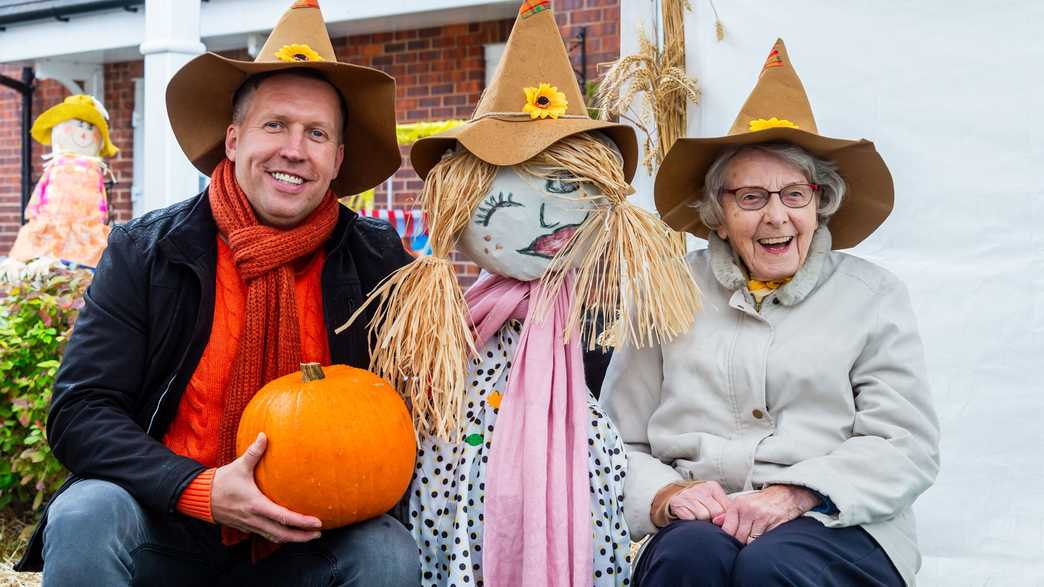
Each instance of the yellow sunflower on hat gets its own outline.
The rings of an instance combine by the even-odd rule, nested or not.
[[[540,118],[544,119],[548,117],[556,119],[567,111],[568,102],[564,93],[559,91],[556,87],[546,83],[540,83],[538,87],[525,87],[526,103],[523,107],[523,112],[529,113],[532,119]]]
[[[325,61],[316,51],[306,44],[290,44],[282,46],[275,54],[275,57],[285,62],[294,62]]]

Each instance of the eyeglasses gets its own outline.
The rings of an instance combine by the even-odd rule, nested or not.
[[[733,195],[738,206],[745,210],[759,210],[765,207],[773,194],[778,195],[782,204],[790,208],[801,208],[809,204],[812,198],[819,190],[818,184],[807,183],[805,184],[792,184],[784,187],[778,191],[770,191],[761,187],[743,187],[732,189],[724,189],[722,193],[728,193]]]

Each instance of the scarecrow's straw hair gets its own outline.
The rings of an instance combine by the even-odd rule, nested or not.
[[[574,178],[582,184],[586,183],[594,186],[600,196],[604,196],[610,203],[618,203],[634,192],[633,187],[627,182],[623,172],[623,159],[617,151],[607,145],[608,139],[601,139],[590,133],[581,133],[563,138],[532,158],[518,165],[521,172],[540,178],[545,178],[566,176]]]
[[[497,169],[462,149],[445,157],[428,173],[422,194],[422,205],[429,218],[429,235],[433,255],[419,258],[396,271],[370,293],[367,300],[337,332],[347,328],[371,303],[375,304],[373,317],[368,325],[371,342],[371,371],[390,381],[411,406],[416,430],[419,436],[433,436],[450,441],[459,440],[461,406],[466,394],[466,382],[469,354],[476,354],[466,305],[449,257],[459,235],[467,225],[474,209],[489,190]]]
[[[633,189],[625,180],[619,153],[591,135],[583,133],[563,139],[520,166],[523,171],[551,176],[569,173],[581,182],[593,184],[604,199],[577,230],[570,242],[552,261],[544,277],[547,295],[538,304],[539,315],[546,316],[556,293],[564,286],[566,273],[576,269],[575,303],[566,330],[566,339],[579,328],[590,350],[599,342],[598,324],[604,324],[607,335],[599,339],[603,347],[613,344],[632,344],[639,347],[668,341],[690,328],[700,307],[699,291],[676,243],[675,232],[654,215],[625,201]]]

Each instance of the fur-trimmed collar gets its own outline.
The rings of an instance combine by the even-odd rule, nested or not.
[[[827,227],[821,226],[815,231],[805,262],[792,279],[787,283],[780,287],[776,295],[783,305],[792,306],[801,302],[818,284],[823,265],[831,249],[832,239]],[[731,291],[745,289],[748,278],[742,264],[728,242],[718,237],[715,231],[711,231],[707,240],[711,266],[714,276],[722,286]]]

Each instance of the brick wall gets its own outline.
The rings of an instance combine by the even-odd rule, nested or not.
[[[21,95],[5,86],[0,86],[0,257],[12,246],[19,223],[20,203],[21,121]],[[0,65],[0,74],[16,79],[21,80],[21,69],[17,67]]]
[[[505,42],[514,20],[456,24],[439,27],[360,35],[333,39],[338,59],[373,67],[388,73],[397,79],[396,111],[399,122],[469,118],[484,87],[485,71],[484,44]],[[104,103],[111,116],[110,127],[113,141],[122,151],[109,162],[119,181],[110,196],[114,218],[121,222],[131,218],[130,189],[133,177],[133,132],[131,121],[134,105],[133,79],[143,77],[143,61],[106,64]],[[556,17],[568,48],[581,26],[587,27],[587,78],[594,81],[599,76],[598,64],[617,59],[619,49],[619,0],[554,0]],[[20,95],[0,86],[0,257],[10,248],[19,225],[20,121]],[[404,165],[391,179],[394,208],[415,207],[422,184],[409,165],[407,148],[403,148]],[[34,99],[34,117],[66,97],[65,89],[54,81],[39,81]],[[478,273],[474,266],[460,260],[458,267],[462,282],[470,283]],[[34,181],[39,177],[44,146],[33,143]],[[377,189],[376,202],[383,207],[387,200],[386,184]],[[0,65],[0,71],[11,77],[20,77],[20,68]],[[238,58],[246,58],[243,50],[228,53]],[[573,50],[574,66],[579,67],[578,51]]]
[[[105,67],[105,95],[104,104],[110,115],[110,132],[113,143],[122,150],[108,162],[118,181],[109,194],[111,214],[117,222],[125,222],[132,217],[131,189],[133,181],[133,129],[132,124],[135,96],[134,79],[144,77],[144,61],[137,61],[108,64]]]

